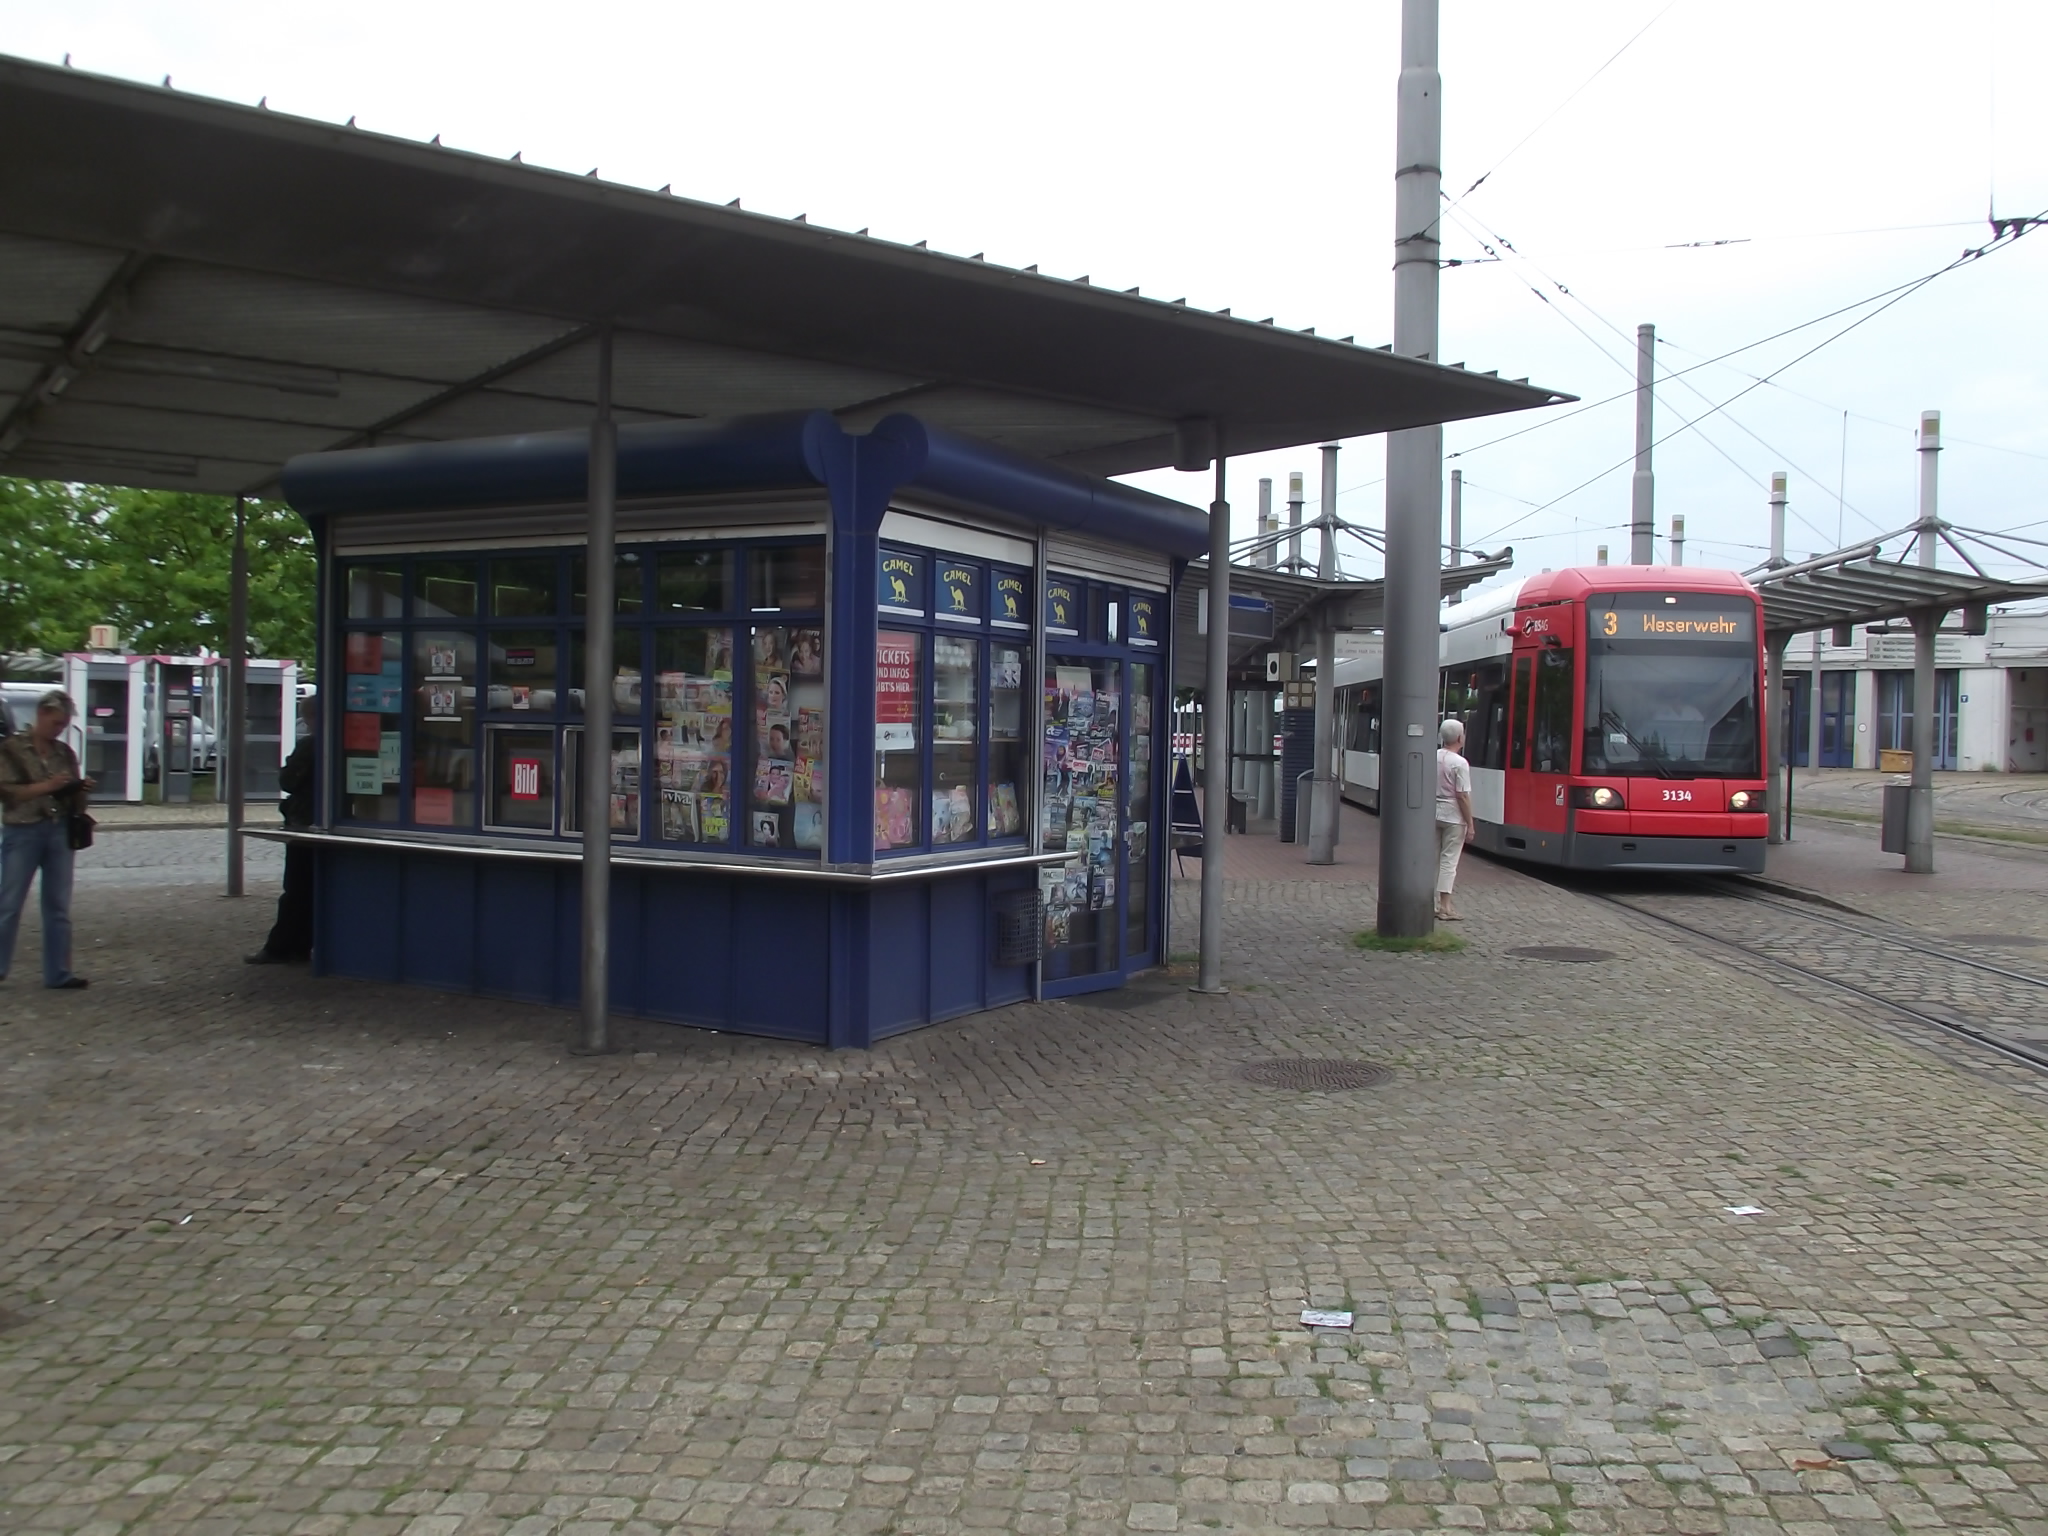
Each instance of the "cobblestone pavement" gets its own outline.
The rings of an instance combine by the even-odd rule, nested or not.
[[[1937,826],[1939,830],[2048,841],[2048,775],[2028,774],[1964,773],[1938,772],[1933,776]],[[1845,813],[1875,821],[1881,814],[1883,785],[1897,781],[1898,775],[1847,769],[1795,770],[1793,799],[1795,819],[1802,810]]]
[[[665,1531],[1086,1532],[1323,1527],[1812,1536],[1961,1527],[2048,1532],[2044,1116],[2013,1067],[1884,1034],[1582,895],[1484,864],[1463,895],[1465,953],[1411,957],[1359,951],[1373,896],[1363,883],[1232,880],[1228,997],[1196,998],[1168,977],[1087,1002],[1017,1006],[849,1054],[641,1025],[616,1058],[570,1058],[566,1013],[239,966],[268,919],[264,885],[244,904],[110,884],[80,900],[81,932],[103,941],[90,993],[0,987],[0,1527],[7,1531],[579,1536]],[[1375,1060],[1393,1076],[1362,1093],[1296,1093],[1243,1082],[1241,1064],[1270,1056]],[[1511,951],[1559,944],[1610,950],[1607,962],[1552,965]],[[1306,1306],[1352,1309],[1352,1330],[1305,1330]]]

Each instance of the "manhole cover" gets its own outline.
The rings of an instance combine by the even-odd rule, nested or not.
[[[1324,1059],[1273,1059],[1244,1064],[1237,1074],[1242,1080],[1265,1086],[1309,1092],[1349,1091],[1371,1087],[1386,1081],[1392,1073],[1387,1068],[1366,1062]]]
[[[1959,933],[1948,935],[1951,941],[1991,946],[2008,947],[2039,947],[2048,941],[2034,936],[1987,933]]]
[[[1601,962],[1616,958],[1615,952],[1602,949],[1565,946],[1529,946],[1510,949],[1508,953],[1517,957],[1556,963],[1580,964]]]

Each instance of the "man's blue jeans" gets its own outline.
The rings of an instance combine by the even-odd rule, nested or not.
[[[32,880],[40,870],[45,986],[56,987],[71,979],[72,926],[70,912],[75,856],[69,845],[67,819],[59,817],[24,826],[7,826],[0,830],[0,978],[10,969],[20,921]]]

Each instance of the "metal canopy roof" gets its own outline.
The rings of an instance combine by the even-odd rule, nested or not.
[[[1216,422],[1228,452],[1241,453],[1531,407],[1569,398],[1495,377],[1040,274],[620,185],[0,56],[0,469],[13,474],[221,492],[263,488],[295,453],[375,443],[441,440],[581,425],[593,406],[596,326],[616,325],[615,401],[623,423],[822,407],[857,432],[901,408],[944,428],[1101,475],[1173,464],[1178,422]]]
[[[1318,621],[1317,607],[1332,606],[1339,629],[1374,628],[1384,620],[1385,579],[1326,581],[1269,568],[1231,564],[1230,587],[1233,598],[1254,597],[1273,605],[1273,639],[1232,635],[1229,644],[1229,668],[1236,677],[1255,656],[1290,645],[1290,631],[1311,629]],[[1175,687],[1205,688],[1206,647],[1198,628],[1208,561],[1193,562],[1175,597]],[[1443,598],[1473,587],[1512,567],[1511,548],[1484,560],[1441,569],[1440,591]],[[1294,637],[1294,649],[1306,649],[1310,643],[1303,633]]]
[[[1872,542],[1798,564],[1750,574],[1761,599],[1766,632],[1789,633],[1894,619],[1929,609],[1946,610],[2048,596],[2048,583],[2025,583],[2000,580],[1975,571],[1960,571],[1878,559],[1881,544]]]

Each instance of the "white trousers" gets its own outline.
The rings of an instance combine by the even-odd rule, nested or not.
[[[1462,821],[1438,821],[1439,859],[1436,883],[1436,893],[1439,898],[1447,897],[1452,894],[1464,842],[1464,826]]]

